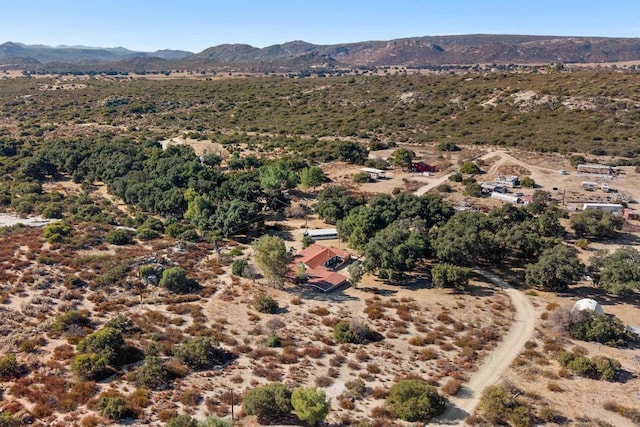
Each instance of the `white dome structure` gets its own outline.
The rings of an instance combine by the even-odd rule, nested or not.
[[[596,300],[589,298],[585,298],[576,302],[573,307],[571,311],[591,311],[600,314],[604,314],[604,311],[602,307]]]

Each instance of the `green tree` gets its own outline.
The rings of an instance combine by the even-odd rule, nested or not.
[[[78,342],[77,349],[80,353],[94,353],[103,358],[105,363],[109,365],[115,364],[121,358],[124,342],[121,332],[114,328],[109,327],[105,327],[88,335]]]
[[[194,337],[185,340],[176,346],[173,351],[174,355],[183,363],[194,369],[209,369],[223,364],[230,359],[230,355],[220,348],[216,340],[210,337]]]
[[[403,169],[409,169],[415,156],[413,152],[403,147],[401,147],[394,151],[392,158],[392,164]]]
[[[363,276],[363,270],[362,265],[359,261],[355,261],[351,263],[347,269],[347,271],[349,274],[349,281],[355,289],[361,281]]]
[[[334,339],[338,342],[342,343],[363,344],[380,339],[379,335],[365,324],[355,319],[351,319],[350,321],[344,320],[340,321],[334,325],[333,332]]]
[[[427,255],[427,242],[423,234],[416,231],[411,231],[411,225],[403,221],[397,221],[376,234],[365,246],[363,252],[365,259],[363,263],[363,269],[368,272],[377,272],[380,277],[394,283],[403,279],[405,271],[411,271],[419,260]]]
[[[520,185],[523,187],[528,188],[534,188],[536,184],[534,179],[528,176],[524,176],[520,181]]]
[[[505,253],[496,240],[495,232],[492,228],[491,221],[484,214],[477,212],[459,212],[443,225],[439,226],[431,235],[431,246],[437,258],[442,262],[463,266],[472,266],[482,260],[493,261],[500,260]]]
[[[183,414],[172,417],[166,423],[166,427],[199,427],[198,421],[187,414]]]
[[[77,374],[79,378],[85,381],[90,380],[101,380],[105,378],[109,375],[110,371],[104,358],[96,353],[89,353],[85,354],[80,354],[76,355],[72,364],[71,365],[71,369]]]
[[[309,168],[302,169],[300,172],[300,182],[303,188],[306,189],[312,188],[313,190],[322,183],[324,177],[322,169],[319,167],[314,166]]]
[[[255,252],[256,261],[263,271],[265,277],[277,287],[282,287],[284,282],[285,275],[289,270],[289,265],[292,261],[293,257],[291,253],[286,248],[284,240],[276,236],[265,235],[252,244]]]
[[[243,412],[248,415],[255,415],[259,417],[285,415],[289,414],[293,408],[291,402],[291,392],[284,384],[278,383],[273,383],[255,388],[248,391],[243,398],[242,405]]]
[[[173,267],[167,269],[162,272],[162,276],[159,283],[160,286],[172,292],[179,293],[185,293],[189,292],[197,287],[197,285],[194,281],[187,278],[185,269],[178,267]]]
[[[446,400],[438,394],[437,389],[421,379],[407,379],[399,382],[393,385],[390,390],[387,399],[387,403],[389,407],[397,417],[405,421],[412,422],[420,421],[425,422],[443,413],[445,409]]]
[[[599,255],[593,258],[591,268],[597,273],[596,282],[598,286],[612,293],[620,295],[630,294],[636,290],[640,289],[640,252],[634,247],[626,246],[618,249],[611,254],[605,255]]]
[[[538,286],[546,290],[561,292],[566,291],[569,285],[574,283],[581,278],[584,272],[584,266],[578,259],[576,249],[568,247],[562,244],[558,244],[551,248],[545,249],[536,263],[527,265],[525,273],[525,280],[528,286]]]
[[[481,172],[481,171],[478,165],[474,162],[466,162],[460,167],[459,172],[463,174],[477,174]]]
[[[524,405],[520,405],[510,392],[500,385],[488,386],[483,390],[480,402],[480,406],[487,421],[493,425],[504,424],[508,424],[517,427],[529,427],[532,423],[532,415],[530,409]]]
[[[94,409],[100,413],[103,416],[112,420],[119,420],[126,417],[131,412],[127,409],[125,398],[117,392],[106,392],[99,396],[95,404]]]
[[[356,197],[351,195],[346,187],[339,185],[332,185],[326,187],[319,192],[316,201],[315,209],[321,219],[329,223],[334,223],[343,218],[354,208],[365,203],[362,197]]]
[[[14,378],[18,376],[20,371],[20,367],[17,361],[15,354],[9,354],[0,358],[0,378],[4,381]]]
[[[452,288],[457,292],[463,292],[468,288],[471,269],[450,264],[445,263],[441,263],[434,266],[431,271],[433,284],[435,287],[446,288]]]
[[[170,372],[166,367],[161,357],[154,355],[147,355],[143,365],[133,372],[131,378],[136,385],[140,387],[145,387],[152,390],[163,390],[168,387],[170,379]]]
[[[627,331],[626,327],[623,322],[615,316],[586,311],[580,311],[572,320],[569,329],[570,334],[572,338],[587,341],[597,342],[614,347],[620,347],[638,342],[638,336]]]
[[[254,308],[260,312],[265,313],[270,313],[272,314],[277,312],[279,308],[277,301],[270,296],[266,294],[260,294],[255,297],[253,304]]]
[[[246,273],[248,270],[248,264],[247,260],[240,258],[241,259],[237,259],[232,262],[232,273],[236,276],[243,277]]]
[[[621,230],[624,224],[624,219],[611,213],[596,209],[589,209],[582,212],[575,214],[571,217],[571,224],[577,236],[582,237],[602,238],[614,236],[617,230]]]
[[[312,425],[316,425],[325,419],[330,409],[330,402],[326,397],[324,390],[319,390],[315,387],[299,387],[291,394],[291,403],[299,419]]]
[[[437,150],[440,151],[459,151],[460,149],[456,144],[450,141],[441,141],[437,146]]]
[[[107,233],[105,240],[109,243],[116,245],[126,245],[131,243],[131,237],[129,233],[124,230],[120,229],[114,229]]]
[[[473,197],[480,197],[482,193],[482,188],[480,184],[478,182],[472,181],[473,182],[468,182],[465,186],[464,193],[466,196]]]

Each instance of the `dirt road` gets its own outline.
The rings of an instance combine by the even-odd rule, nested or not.
[[[503,340],[485,360],[478,370],[473,373],[468,383],[463,386],[457,396],[451,397],[447,408],[443,415],[436,420],[432,420],[430,424],[447,425],[464,425],[464,419],[468,417],[479,403],[482,390],[486,387],[495,384],[500,378],[523,348],[525,344],[533,335],[535,323],[535,311],[527,297],[521,292],[513,288],[497,276],[485,270],[475,269],[474,271],[488,278],[491,282],[504,289],[511,299],[515,310],[514,322]]]

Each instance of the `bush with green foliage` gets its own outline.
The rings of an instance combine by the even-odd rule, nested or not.
[[[254,298],[253,305],[256,310],[262,313],[274,314],[278,312],[279,308],[277,301],[270,296],[266,294],[259,294]]]
[[[126,245],[131,243],[131,238],[130,234],[126,231],[122,229],[116,229],[109,231],[105,237],[105,239],[108,243],[116,245]]]
[[[20,372],[20,367],[17,361],[15,354],[8,354],[0,358],[0,379],[6,381],[12,378],[16,378]]]
[[[439,142],[437,146],[437,150],[440,151],[447,151],[449,152],[458,151],[461,149],[456,144],[450,141],[442,140],[444,141]]]
[[[263,386],[257,387],[248,391],[245,395],[242,402],[242,409],[245,414],[259,416],[257,417],[286,415],[290,413],[293,408],[291,402],[291,392],[284,384],[278,383],[273,383]]]
[[[576,374],[583,377],[607,381],[614,381],[621,368],[621,364],[617,360],[601,356],[596,356],[590,359],[589,357],[565,351],[558,353],[557,359],[561,366],[567,368]]]
[[[19,427],[23,425],[22,421],[19,419],[14,417],[10,412],[6,411],[2,411],[0,414],[0,427]]]
[[[119,392],[105,392],[99,396],[93,408],[104,417],[113,420],[120,420],[130,415],[130,411],[127,407],[125,398]]]
[[[506,388],[501,385],[494,385],[485,388],[482,393],[480,403],[484,418],[492,425],[507,424],[517,427],[528,427],[532,425],[533,419],[533,415],[528,407],[519,403],[517,399]]]
[[[325,419],[330,409],[330,402],[327,398],[325,392],[314,387],[299,387],[291,394],[291,403],[296,414],[299,419],[311,425],[316,425]]]
[[[357,173],[353,176],[352,181],[355,183],[369,183],[374,181],[371,176],[368,172],[367,172],[362,171]]]
[[[451,181],[456,182],[461,182],[463,181],[463,177],[461,173],[457,172],[450,174],[448,179]]]
[[[70,310],[66,312],[61,314],[56,317],[51,325],[52,331],[59,333],[63,333],[73,326],[79,327],[83,328],[89,325],[90,321],[87,312],[80,312],[76,310]]]
[[[616,317],[612,315],[597,313],[585,310],[578,313],[571,323],[569,332],[572,338],[587,341],[598,342],[610,346],[619,347],[638,342],[638,336],[628,331],[622,321]]]
[[[80,379],[85,381],[90,380],[100,380],[104,379],[110,375],[111,371],[108,367],[105,358],[95,353],[83,353],[75,356],[74,360],[71,365],[71,369],[77,374]]]
[[[160,237],[160,232],[157,231],[150,228],[146,228],[142,227],[144,228],[139,228],[136,232],[136,237],[141,240],[146,241],[156,239]]]
[[[44,229],[43,235],[50,243],[63,241],[65,237],[69,236],[71,234],[72,228],[67,222],[59,221],[47,225]]]
[[[536,185],[535,180],[527,175],[520,180],[520,184],[522,187],[529,188],[534,188]]]
[[[392,386],[387,397],[387,404],[396,417],[409,422],[426,422],[435,417],[443,413],[445,409],[446,401],[437,391],[437,389],[421,379],[409,379],[398,382]]]
[[[441,288],[452,288],[457,292],[463,292],[468,288],[471,269],[446,263],[439,263],[433,267],[431,271],[433,286]]]
[[[463,174],[479,174],[481,171],[479,166],[474,162],[466,162],[460,167],[459,172]]]
[[[253,245],[255,252],[255,259],[257,263],[263,271],[265,277],[269,280],[277,287],[283,286],[286,273],[289,271],[289,264],[293,258],[292,254],[287,249],[284,240],[276,236],[265,235],[255,241]]]
[[[198,421],[187,414],[182,414],[173,417],[168,420],[165,425],[167,427],[199,427]]]
[[[363,344],[380,339],[380,335],[371,329],[366,325],[355,319],[351,319],[350,321],[344,320],[340,321],[334,325],[333,332],[334,339],[338,342],[343,343]]]
[[[309,235],[304,235],[302,241],[302,248],[304,249],[317,242]]]
[[[78,352],[88,354],[93,353],[101,357],[107,365],[115,365],[122,357],[122,353],[124,345],[124,340],[121,332],[114,328],[109,327],[105,327],[88,335],[78,342],[77,348]]]
[[[245,275],[248,271],[249,266],[247,260],[243,259],[235,259],[232,263],[231,269],[233,274],[236,276],[240,277],[244,277]]]
[[[219,347],[217,341],[210,337],[195,337],[193,338],[188,338],[173,348],[173,354],[183,363],[194,369],[208,369],[225,364],[232,356]]]
[[[174,267],[163,270],[159,285],[169,291],[176,293],[188,293],[198,288],[198,284],[194,280],[187,278],[185,269],[179,267]]]
[[[145,358],[144,364],[137,369],[131,374],[130,379],[139,387],[144,387],[153,390],[163,390],[167,388],[171,379],[171,375],[164,362],[161,357],[154,355],[147,355]]]

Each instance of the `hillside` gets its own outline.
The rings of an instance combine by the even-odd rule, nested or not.
[[[229,67],[240,70],[293,72],[321,66],[347,68],[397,66],[421,68],[447,65],[502,64],[592,63],[631,61],[640,60],[640,38],[572,37],[512,35],[459,35],[454,36],[435,36],[406,38],[384,41],[369,41],[331,45],[318,45],[302,41],[295,41],[259,48],[245,44],[226,44],[210,47],[196,54],[184,51],[164,50],[153,52],[135,52],[124,48],[52,47],[37,45],[31,46],[9,42],[0,45],[0,63],[6,64],[7,58],[20,58],[34,60],[41,64],[28,68],[33,71],[96,71],[115,70],[132,71],[127,62],[133,58],[145,60],[161,58],[171,62],[160,64],[153,61],[144,62],[144,71],[164,69],[199,69]],[[14,60],[13,64],[23,64]]]

